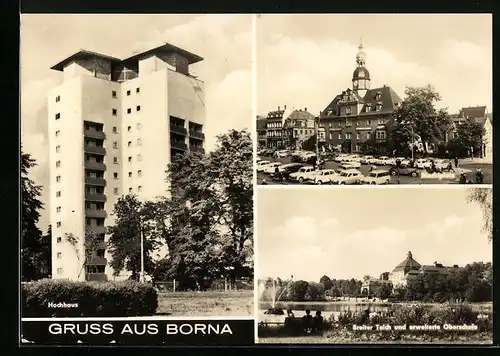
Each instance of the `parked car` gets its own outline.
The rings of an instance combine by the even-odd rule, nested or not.
[[[343,170],[350,169],[356,169],[361,167],[361,163],[359,162],[354,161],[350,161],[348,162],[344,162],[338,167]]]
[[[363,177],[362,173],[358,170],[356,169],[348,169],[340,172],[338,176],[337,175],[332,183],[334,184],[345,185],[359,184],[361,180]]]
[[[334,161],[339,163],[341,162],[349,156],[346,154],[337,154],[339,155],[335,156]]]
[[[417,177],[419,175],[419,171],[417,168],[408,166],[401,166],[399,169],[399,175],[409,176],[413,177]],[[397,176],[398,174],[398,168],[394,167],[392,167],[389,171],[392,176]]]
[[[257,172],[262,172],[264,170],[265,166],[271,163],[273,163],[267,160],[262,160],[258,162],[257,163]]]
[[[275,172],[275,168],[280,166],[284,163],[278,162],[272,162],[264,167],[263,172],[263,173],[267,174],[271,174]]]
[[[395,165],[395,160],[396,159],[385,156],[380,156],[375,163],[377,165],[383,166],[386,165]]]
[[[362,177],[361,182],[363,184],[369,184],[373,185],[388,184],[390,183],[390,175],[389,170],[374,170],[368,173],[368,176]]]
[[[372,158],[368,158],[365,160],[366,164],[373,165],[374,165],[378,162],[378,158],[376,158],[372,156],[370,157]]]
[[[408,159],[404,157],[396,157],[395,161],[400,161],[401,166],[406,166],[410,165],[410,159]]]
[[[368,155],[360,158],[360,163],[363,164],[369,164],[368,161],[369,160],[371,159],[375,159],[375,157],[371,155]]]
[[[429,159],[425,158],[420,158],[416,160],[414,165],[415,167],[420,169],[424,169],[426,165],[430,166],[430,162]]]
[[[305,166],[300,168],[297,172],[292,173],[289,175],[290,179],[290,180],[297,181],[301,183],[310,176],[315,174],[315,170],[313,166]]]
[[[319,171],[314,175],[313,179],[310,179],[312,182],[318,185],[327,184],[331,184],[335,178],[336,176],[337,178],[338,174],[334,169],[325,169]]]
[[[450,160],[442,159],[438,159],[434,161],[436,168],[438,172],[453,171],[453,165]]]
[[[272,176],[273,180],[281,180],[285,181],[290,179],[290,174],[296,172],[301,168],[303,167],[303,164],[299,163],[291,163],[289,164],[285,164],[278,167],[279,169],[279,174],[277,177],[275,173],[272,173]]]
[[[290,155],[291,154],[290,151],[286,150],[279,150],[274,153],[273,157],[278,158],[284,158]]]

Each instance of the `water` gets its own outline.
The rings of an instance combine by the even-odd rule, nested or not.
[[[258,320],[268,322],[283,322],[286,316],[286,310],[291,309],[296,317],[301,317],[305,314],[305,310],[308,308],[313,316],[317,310],[322,311],[322,316],[327,320],[333,313],[337,319],[338,315],[349,310],[352,312],[360,312],[369,308],[371,312],[381,312],[388,311],[399,306],[398,304],[384,303],[371,303],[367,301],[362,301],[358,299],[358,302],[293,302],[285,302],[281,301],[276,303],[276,308],[283,308],[285,315],[268,315],[263,313],[272,306],[272,302],[260,302]]]

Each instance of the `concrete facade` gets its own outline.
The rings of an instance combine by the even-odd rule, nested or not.
[[[202,58],[176,47],[167,44],[123,60],[82,50],[51,68],[63,72],[63,82],[48,92],[48,109],[50,180],[50,220],[52,227],[52,278],[79,280],[108,280],[128,278],[129,272],[121,271],[118,277],[113,276],[113,269],[108,265],[109,256],[103,243],[87,268],[83,270],[85,232],[89,229],[102,235],[103,242],[107,241],[106,227],[115,224],[111,212],[120,195],[135,194],[141,201],[169,195],[169,184],[164,173],[174,154],[189,150],[204,152],[205,105],[204,100],[204,83],[189,74],[189,64],[200,62]],[[67,234],[72,234],[77,240],[75,246],[68,242]]]

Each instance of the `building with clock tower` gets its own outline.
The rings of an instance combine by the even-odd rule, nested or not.
[[[370,85],[371,77],[366,67],[366,55],[360,43],[356,59],[356,67],[353,73],[352,82],[352,89],[349,88],[336,95],[320,114],[319,119],[320,123],[321,141],[327,148],[339,150],[346,153],[365,152],[369,148],[374,149],[380,153],[389,153],[388,139],[388,131],[394,110],[399,106],[402,100],[390,87],[385,85],[372,89]]]

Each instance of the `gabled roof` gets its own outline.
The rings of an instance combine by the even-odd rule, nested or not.
[[[462,108],[459,114],[460,117],[467,118],[481,118],[486,116],[486,106],[477,106],[475,107],[466,107]]]
[[[407,258],[399,264],[393,269],[393,273],[394,272],[404,271],[405,275],[408,271],[412,270],[416,270],[420,269],[421,265],[416,261],[413,258],[411,252],[408,252]]]
[[[91,51],[83,49],[81,49],[70,56],[64,59],[51,67],[50,69],[61,71],[70,63],[76,60],[79,60],[93,58],[98,58],[106,60],[116,64],[120,63],[121,59]]]
[[[296,120],[300,120],[315,119],[315,116],[307,111],[298,110],[294,110],[288,117],[288,119]]]

